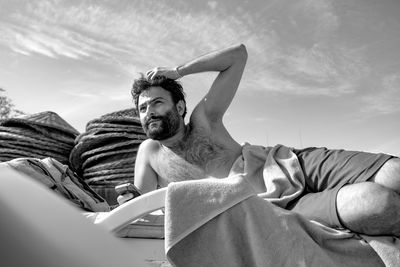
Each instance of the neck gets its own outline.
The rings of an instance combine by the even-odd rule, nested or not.
[[[181,127],[179,129],[176,134],[166,139],[160,140],[159,141],[162,145],[171,149],[181,147],[182,142],[185,138],[187,135],[189,128],[189,126],[182,123]]]

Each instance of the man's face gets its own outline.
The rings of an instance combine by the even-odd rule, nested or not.
[[[138,101],[138,108],[142,127],[148,137],[155,140],[164,140],[176,134],[179,129],[180,123],[182,118],[179,114],[169,92],[160,87],[152,87],[140,94]]]

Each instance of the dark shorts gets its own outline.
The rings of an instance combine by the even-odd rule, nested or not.
[[[313,147],[302,149],[292,149],[297,156],[304,173],[306,182],[306,187],[303,197],[292,205],[292,210],[299,212],[309,218],[323,223],[330,226],[341,227],[336,208],[336,196],[341,187],[347,184],[352,184],[367,181],[372,178],[385,163],[395,156],[379,153],[371,153],[355,151],[339,150],[330,150],[326,148],[318,148]]]

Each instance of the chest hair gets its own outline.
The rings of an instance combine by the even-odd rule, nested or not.
[[[203,178],[214,173],[218,169],[226,165],[229,159],[226,155],[229,155],[224,147],[214,141],[208,136],[201,132],[191,130],[180,143],[172,148],[168,148],[163,146],[160,152],[159,159],[160,175],[170,180],[183,180]]]

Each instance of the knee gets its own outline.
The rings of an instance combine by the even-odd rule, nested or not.
[[[394,174],[397,174],[397,177],[400,177],[400,158],[393,158],[389,160],[383,165],[388,169],[386,170]]]
[[[389,160],[388,160],[375,175],[371,181],[377,183],[393,190],[397,192],[398,193],[400,193],[400,158],[393,158]]]
[[[388,221],[398,222],[400,215],[398,211],[400,210],[399,199],[399,195],[392,190],[378,184],[370,182],[361,183],[345,186],[338,192],[337,199],[337,210],[340,221],[346,227],[356,232],[372,234],[382,233],[383,229],[385,233],[390,230],[381,228],[382,224]]]
[[[378,172],[377,174],[379,174],[379,172],[383,172],[383,174],[388,176],[389,175],[400,179],[400,158],[391,158],[393,159],[389,159],[381,168]]]

